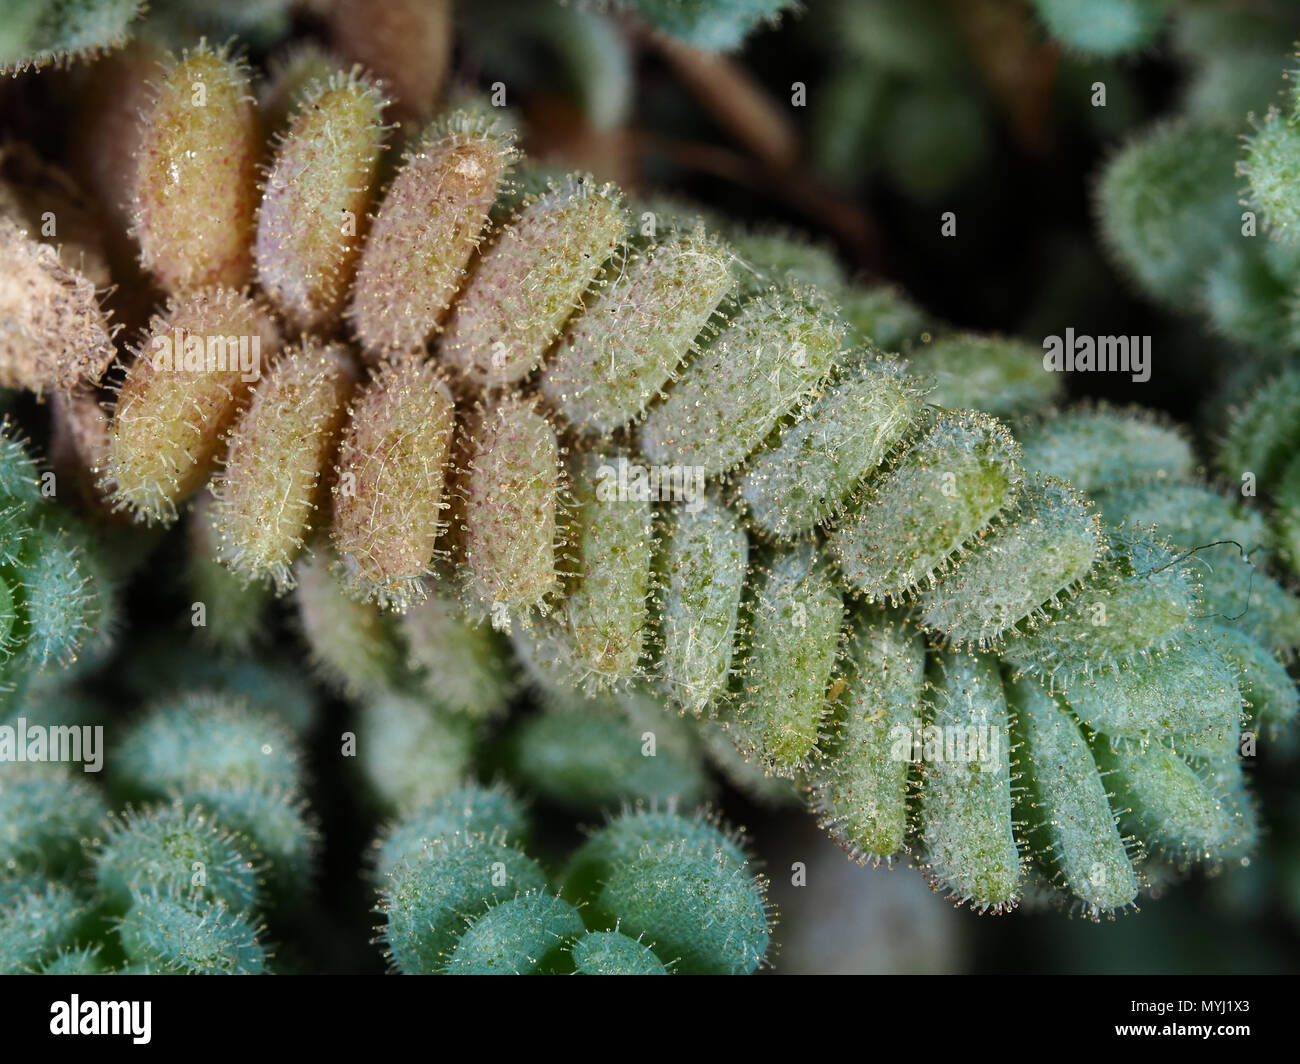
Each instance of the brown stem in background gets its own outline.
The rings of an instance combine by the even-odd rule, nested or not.
[[[634,26],[637,37],[660,54],[721,126],[766,164],[780,168],[792,168],[803,154],[798,134],[769,94],[757,84],[743,67],[726,55],[708,52],[684,43],[668,35],[639,24]]]
[[[878,227],[868,210],[822,180],[808,162],[796,128],[781,112],[779,105],[736,60],[698,50],[657,32],[637,20],[627,18],[628,32],[663,56],[690,90],[745,150],[673,139],[642,129],[593,130],[573,105],[545,95],[530,101],[527,111],[529,134],[527,142],[530,157],[542,160],[557,159],[613,180],[634,195],[644,184],[645,158],[657,153],[684,169],[743,186],[800,215],[840,243],[854,269],[880,274],[883,261]]]
[[[797,212],[832,234],[842,242],[857,267],[872,273],[881,273],[881,246],[878,228],[870,213],[859,204],[842,197],[804,167],[776,167],[721,146],[674,140],[643,131],[635,142],[643,153],[658,152],[683,168],[716,177],[751,189]]]
[[[822,181],[807,161],[800,135],[773,97],[734,59],[687,45],[636,20],[629,20],[630,30],[642,44],[659,54],[713,117],[749,154],[714,145],[677,141],[643,132],[636,141],[642,152],[656,150],[684,168],[711,175],[754,190],[782,204],[821,226],[841,242],[857,267],[879,273],[881,252],[878,227],[867,210]]]
[[[992,99],[1001,112],[1017,146],[1028,155],[1041,157],[1050,150],[1054,134],[1052,123],[1052,92],[1060,55],[1059,48],[1045,38],[1035,25],[1032,12],[1023,0],[948,0],[955,20],[966,42],[968,52]]]

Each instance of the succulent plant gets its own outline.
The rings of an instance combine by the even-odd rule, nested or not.
[[[175,672],[127,647],[112,681],[148,706],[115,729],[107,786],[0,763],[0,802],[15,828],[0,837],[0,968],[255,972],[281,969],[269,942],[291,925],[288,898],[309,888],[317,843],[302,752],[316,712],[259,653],[286,599],[318,679],[345,703],[341,753],[371,814],[391,818],[373,851],[386,958],[398,972],[751,973],[768,958],[773,919],[745,848],[700,808],[716,791],[710,765],[756,801],[798,800],[856,861],[909,861],[955,902],[989,913],[1049,899],[1093,918],[1128,911],[1193,864],[1215,868],[1250,855],[1262,828],[1244,768],[1260,735],[1285,737],[1298,709],[1289,667],[1300,638],[1296,372],[1245,378],[1207,474],[1192,433],[1152,410],[1071,399],[1035,346],[934,321],[892,288],[851,280],[828,249],[788,230],[717,226],[708,211],[642,198],[583,172],[531,167],[505,108],[473,95],[441,108],[450,4],[400,4],[366,27],[357,4],[337,2],[324,20],[340,53],[298,52],[266,87],[236,48],[193,41],[168,54],[150,87],[115,101],[144,100],[131,147],[86,140],[97,188],[129,188],[109,244],[138,251],[138,269],[104,267],[159,306],[119,352],[107,295],[0,195],[0,382],[84,418],[75,465],[91,496],[79,517],[8,420],[0,434],[0,710],[14,723],[110,659],[123,590],[144,582],[126,548],[185,519],[185,535],[171,538],[198,644],[162,637]],[[1096,184],[1096,211],[1107,252],[1153,302],[1198,312],[1221,337],[1257,346],[1294,344],[1288,114],[1257,119],[1239,171],[1273,246],[1246,244],[1233,126],[1192,108],[1120,147]],[[957,90],[904,60],[956,47],[937,7],[919,5],[939,25],[890,65],[889,167],[923,199],[944,193],[987,146],[943,160],[941,112]],[[1075,53],[1106,57],[1147,47],[1176,12],[1166,2],[1111,0],[1091,14],[1039,0],[1041,26]],[[685,45],[724,51],[785,4],[615,4]],[[515,790],[473,782],[493,770],[538,806],[612,818],[562,865],[529,855],[529,816]],[[880,33],[914,33],[893,3],[836,13],[851,51],[880,50]],[[82,46],[32,31],[22,63]],[[140,83],[145,48],[103,74]],[[174,8],[159,36],[201,16]],[[252,22],[273,38],[279,7]]]

